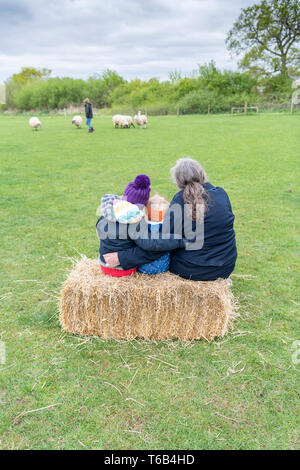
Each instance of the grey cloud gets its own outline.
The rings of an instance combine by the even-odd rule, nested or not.
[[[30,9],[26,3],[22,0],[2,0],[0,3],[0,11],[1,15],[0,20],[0,24],[8,21],[11,24],[30,17],[31,15]]]
[[[42,0],[38,1],[32,0],[0,0],[0,28],[1,32],[0,55],[0,80],[4,80],[23,66],[48,67],[53,70],[53,76],[64,75],[86,78],[107,68],[113,68],[128,79],[136,77],[147,78],[155,76],[165,80],[170,70],[181,70],[185,73],[191,72],[198,64],[214,59],[220,67],[235,68],[237,63],[232,60],[226,50],[224,42],[227,33],[242,8],[250,4],[252,0],[154,0],[150,1],[138,0],[112,0],[104,2],[97,0]]]

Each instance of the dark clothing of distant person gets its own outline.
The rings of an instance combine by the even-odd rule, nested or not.
[[[89,129],[89,132],[92,132],[94,130],[92,126],[91,125],[91,120],[93,117],[92,104],[90,102],[86,102],[85,105],[85,111],[86,119],[86,123]]]
[[[88,103],[85,103],[85,112],[86,118],[90,118],[91,119],[93,118],[92,105],[90,102],[86,102]]]

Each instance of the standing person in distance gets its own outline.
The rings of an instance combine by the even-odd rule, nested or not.
[[[85,110],[86,120],[86,125],[87,125],[89,129],[88,132],[90,133],[94,132],[94,128],[91,125],[91,120],[93,117],[92,105],[90,102],[89,98],[85,98],[84,101]]]

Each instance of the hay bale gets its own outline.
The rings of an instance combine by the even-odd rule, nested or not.
[[[129,277],[115,278],[103,274],[97,260],[88,259],[84,257],[78,262],[62,286],[60,304],[60,321],[63,329],[71,333],[86,335],[100,336],[104,338],[125,339],[132,339],[137,337],[153,339],[163,339],[178,338],[182,340],[190,340],[203,338],[207,340],[224,336],[228,331],[234,312],[231,292],[227,281],[221,279],[211,282],[198,282],[186,280],[169,273],[153,276],[136,273]]]

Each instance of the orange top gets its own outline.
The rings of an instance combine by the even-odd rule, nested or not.
[[[146,205],[148,219],[151,221],[156,222],[162,222],[165,215],[167,211],[167,208],[160,210],[155,209],[152,207],[148,205],[147,207]]]

